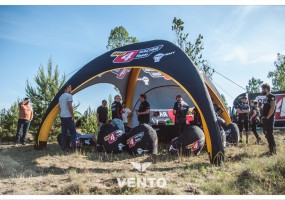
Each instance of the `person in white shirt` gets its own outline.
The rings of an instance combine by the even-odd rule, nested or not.
[[[67,151],[67,147],[66,140],[67,131],[68,129],[71,135],[71,146],[73,151],[77,150],[76,149],[76,132],[74,120],[74,116],[72,104],[73,100],[73,96],[71,94],[71,86],[70,84],[66,84],[63,88],[64,88],[64,93],[60,96],[59,101],[60,109],[61,129],[62,129],[61,140],[61,149],[63,152]]]
[[[130,129],[128,126],[128,123],[129,119],[132,115],[132,111],[128,108],[127,109],[126,104],[124,101],[122,104],[123,109],[122,110],[122,117],[124,125],[126,131]]]

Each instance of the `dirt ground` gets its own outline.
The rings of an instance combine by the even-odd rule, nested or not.
[[[19,194],[24,195],[47,195],[70,194],[179,194],[212,194],[205,185],[206,181],[215,183],[215,178],[223,180],[223,174],[226,178],[228,173],[232,175],[243,173],[244,168],[248,167],[249,158],[256,159],[256,163],[275,158],[263,156],[268,149],[264,138],[262,144],[256,144],[252,134],[249,145],[243,144],[236,146],[229,147],[225,149],[225,164],[218,167],[211,165],[209,161],[208,155],[205,151],[199,157],[178,157],[172,156],[167,153],[168,145],[159,145],[159,155],[153,156],[141,156],[139,157],[131,156],[126,153],[114,155],[112,154],[97,153],[94,148],[85,149],[76,153],[61,153],[60,149],[57,143],[51,143],[46,150],[35,150],[32,144],[16,147],[11,144],[0,144],[0,194],[9,195]],[[119,187],[118,182],[118,177],[121,181],[125,178],[135,178],[136,181],[146,178],[164,178],[167,183],[167,187],[151,187],[149,183],[145,188],[123,186],[125,187]],[[140,172],[134,168],[131,162],[143,163],[150,162],[153,164],[144,172]],[[284,146],[284,133],[277,136],[280,153],[285,153]],[[243,192],[237,189],[229,194]]]

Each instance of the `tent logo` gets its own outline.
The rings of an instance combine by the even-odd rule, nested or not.
[[[201,142],[205,139],[201,139],[201,141],[199,140],[195,141],[194,143],[190,144],[185,148],[187,149],[191,149],[192,153],[193,152],[199,149],[200,145],[200,141]]]
[[[141,154],[149,152],[149,150],[144,150],[140,148],[139,149],[138,147],[137,152],[140,156]]]
[[[104,137],[105,142],[106,141],[108,141],[109,144],[111,144],[115,142],[116,141],[118,140],[116,139],[123,135],[123,131],[119,130],[117,130]]]
[[[137,142],[140,142],[144,135],[144,132],[141,132],[135,135],[129,139],[128,138],[127,143],[129,147],[130,148],[131,148],[135,146]]]
[[[148,77],[145,76],[141,78],[136,79],[139,81],[143,81],[145,85],[149,85],[149,81],[150,81]]]
[[[118,76],[115,77],[119,79],[124,79],[127,73],[130,72],[130,69],[124,68],[122,69],[117,69],[110,71]]]
[[[124,144],[120,143],[118,145],[119,150],[122,151],[125,146]]]
[[[162,77],[166,80],[171,80],[171,78],[165,74],[162,73],[155,70],[150,69],[146,68],[143,68],[143,70],[144,72],[149,74],[152,78],[162,78]]]
[[[155,63],[156,62],[161,62],[159,61],[163,58],[162,57],[170,55],[172,55],[176,52],[174,51],[172,52],[164,54],[162,53],[156,54],[153,58]]]
[[[117,51],[112,53],[111,56],[112,57],[116,57],[113,61],[113,63],[126,63],[131,61],[134,59],[140,59],[145,58],[149,56],[153,53],[159,51],[163,46],[164,45],[159,45],[157,46],[144,49],[137,50],[125,51]]]
[[[122,187],[137,188],[153,188],[157,187],[160,188],[164,188],[167,186],[167,182],[165,178],[163,177],[159,178],[151,177],[139,177],[135,176],[137,177],[121,178],[117,178],[118,185],[121,189]],[[146,169],[150,167],[152,164],[152,162],[146,162],[142,163],[136,162],[131,162],[133,169],[135,169],[139,172],[141,173],[146,171]]]
[[[133,164],[134,169],[139,170],[137,171],[142,172],[146,171],[146,169],[152,165],[152,162],[136,163],[138,162],[131,162],[132,166]]]

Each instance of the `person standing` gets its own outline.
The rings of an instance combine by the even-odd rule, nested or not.
[[[115,125],[121,130],[125,133],[125,131],[122,119],[122,110],[123,108],[121,103],[121,99],[120,95],[116,95],[114,98],[114,101],[111,106],[112,114],[112,124]]]
[[[267,139],[269,147],[269,151],[268,153],[269,155],[276,154],[276,145],[273,133],[274,122],[274,118],[276,105],[276,97],[271,93],[270,92],[270,88],[269,84],[265,83],[266,84],[262,84],[261,89],[262,87],[262,94],[267,96],[266,97],[263,107],[263,117],[262,119],[264,127],[264,132],[265,136]]]
[[[126,102],[123,102],[122,105],[123,109],[122,110],[122,117],[124,125],[125,130],[127,131],[128,129],[128,132],[130,128],[128,126],[128,118],[132,116],[132,111],[128,108],[126,106]]]
[[[71,90],[72,88],[70,84],[65,84],[63,88],[64,88],[64,93],[60,96],[59,101],[60,111],[61,127],[62,131],[61,138],[61,150],[65,152],[66,150],[67,152],[67,146],[70,146],[66,144],[67,130],[70,132],[71,138],[71,147],[73,151],[76,151],[76,132],[74,120],[74,116],[72,104],[73,100],[73,96],[71,94]]]
[[[108,121],[108,115],[107,102],[108,101],[104,100],[102,101],[102,105],[97,108],[97,112],[98,126],[99,131],[102,125],[107,123]]]
[[[26,136],[28,132],[30,125],[31,122],[33,118],[33,110],[31,106],[30,105],[30,100],[27,96],[23,101],[18,104],[19,110],[19,115],[17,129],[16,137],[16,141],[15,145],[17,146],[20,142],[23,145],[25,145]],[[22,131],[23,133],[21,137],[21,135]]]
[[[249,120],[251,125],[251,129],[254,134],[256,138],[258,144],[261,140],[261,139],[258,134],[256,129],[257,125],[259,122],[259,112],[257,106],[257,101],[255,100],[251,100],[251,105],[250,103],[251,108],[250,113],[250,120]]]
[[[249,111],[250,113],[249,105],[247,103],[247,98],[245,95],[242,99],[242,104],[239,105],[237,111],[239,115],[238,119],[238,123],[240,134],[240,142],[242,142],[242,133],[244,128],[245,128],[246,134],[246,144],[248,144],[249,126]]]
[[[147,96],[145,94],[141,94],[140,97],[140,101],[141,103],[139,107],[139,110],[136,110],[136,115],[137,113],[139,123],[140,125],[146,123],[144,124],[148,124],[150,121],[150,105],[147,100]]]
[[[179,133],[182,133],[186,124],[186,115],[189,114],[189,108],[188,104],[184,101],[183,100],[181,95],[177,95],[176,97],[176,101],[173,108],[173,113],[175,117],[175,125],[179,127]]]

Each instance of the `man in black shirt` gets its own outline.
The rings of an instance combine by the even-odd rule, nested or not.
[[[111,106],[112,114],[112,119],[118,119],[122,120],[122,110],[123,108],[121,102],[120,104],[121,99],[120,95],[116,95],[114,98],[114,101]]]
[[[139,124],[144,124],[144,123],[148,124],[150,121],[150,106],[146,99],[147,99],[147,96],[145,94],[141,94],[140,97],[140,101],[141,103],[139,107],[139,110],[136,111],[136,113],[138,117]]]
[[[270,93],[270,86],[266,83],[261,86],[263,95],[266,95],[266,97],[263,108],[263,119],[262,117],[264,128],[264,132],[265,136],[267,139],[269,147],[269,155],[276,154],[276,145],[273,133],[274,119],[275,110],[276,104],[276,99],[274,95]]]
[[[122,110],[123,108],[121,102],[120,104],[121,100],[121,99],[120,95],[116,95],[114,98],[114,101],[111,106],[112,114],[112,124],[117,126],[118,128],[124,132],[125,132],[124,125],[122,119]]]
[[[250,107],[251,105],[250,114],[250,121],[251,129],[254,134],[256,138],[257,143],[258,143],[262,140],[261,139],[258,134],[256,128],[260,118],[259,117],[259,111],[257,107],[257,101],[255,100],[251,100],[251,102]]]
[[[173,108],[173,113],[175,116],[175,125],[179,127],[179,133],[182,133],[186,124],[186,115],[189,114],[189,108],[188,104],[184,101],[183,100],[181,95],[177,95],[176,97],[176,101]]]
[[[239,105],[237,110],[238,114],[238,123],[240,134],[240,142],[242,142],[242,136],[243,128],[245,128],[246,134],[246,144],[248,144],[249,126],[249,119],[248,121],[249,116],[250,108],[249,110],[249,105],[247,103],[247,98],[245,95],[242,100],[242,104]]]
[[[98,127],[100,129],[102,125],[107,123],[108,119],[108,115],[107,102],[108,101],[104,100],[102,101],[102,105],[97,108],[97,118],[99,123],[97,124],[99,124]]]

